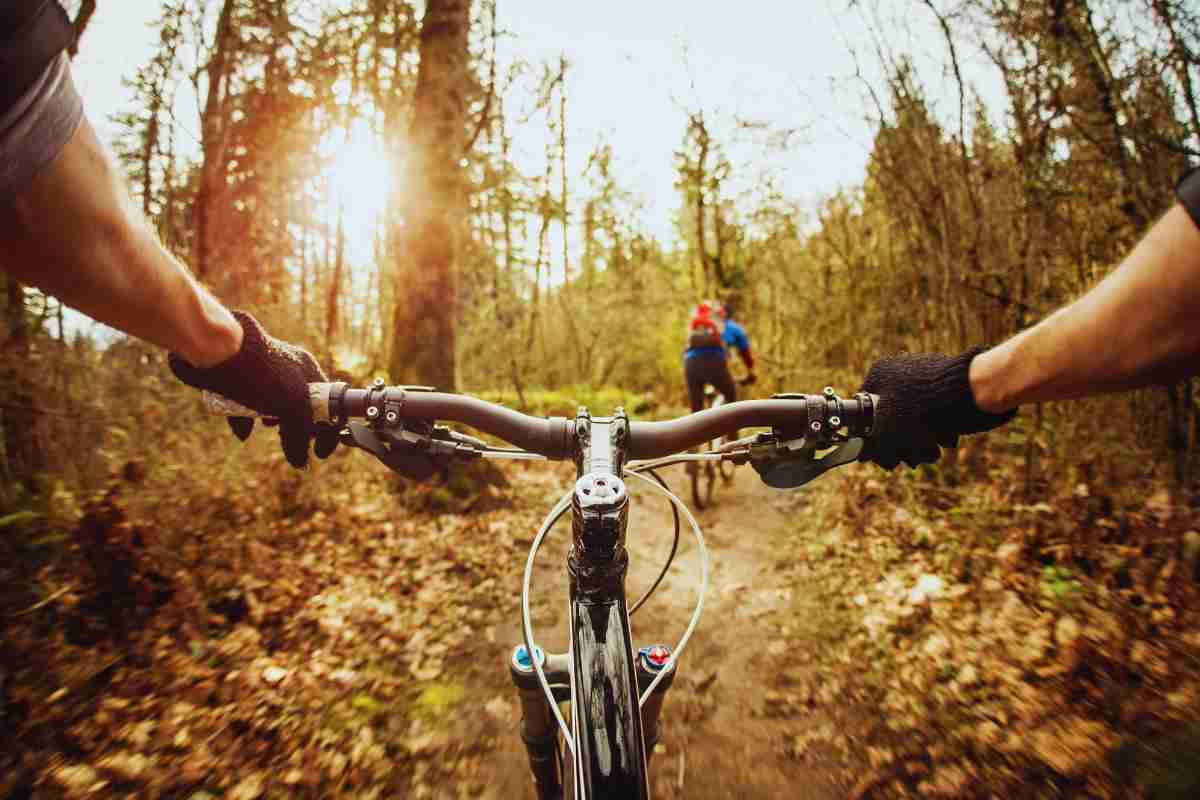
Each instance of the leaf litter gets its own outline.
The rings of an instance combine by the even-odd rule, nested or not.
[[[7,621],[5,672],[0,790],[61,797],[490,796],[496,760],[510,757],[518,708],[491,656],[507,644],[524,553],[547,505],[557,498],[569,472],[521,465],[509,469],[509,508],[437,515],[410,510],[375,470],[355,468],[287,514],[265,494],[216,487],[206,505],[179,497],[131,520],[118,486],[86,508],[73,554],[39,576],[49,586],[72,587],[41,608]],[[763,493],[729,503],[772,502],[792,534],[769,570],[782,589],[766,591],[741,581],[716,587],[769,641],[751,667],[766,686],[748,712],[780,737],[760,744],[764,765],[823,772],[832,797],[947,797],[1038,793],[1104,797],[1159,796],[1160,787],[1195,781],[1200,644],[1195,605],[1200,516],[1192,504],[1166,494],[1090,519],[1083,504],[1100,492],[1094,486],[1032,505],[1013,502],[1001,480],[972,486],[956,509],[941,508],[908,479],[858,468],[799,494]],[[669,700],[661,786],[687,781],[677,750],[697,765],[708,742],[685,731],[720,722],[728,677],[713,667],[687,676]],[[802,600],[824,610],[806,621],[787,611]],[[185,544],[167,555],[156,543],[164,530]],[[96,598],[115,599],[123,614],[115,617]]]

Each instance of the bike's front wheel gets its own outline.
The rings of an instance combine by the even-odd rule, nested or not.
[[[734,467],[732,463],[705,461],[699,463],[693,462],[689,467],[691,480],[693,504],[700,510],[711,507],[719,477],[723,483],[728,484],[732,481]],[[719,450],[724,438],[707,441],[703,446],[700,452],[709,453]],[[709,407],[718,408],[724,404],[724,397],[720,394],[710,398]]]
[[[690,462],[688,467],[690,475],[692,500],[694,505],[698,510],[702,510],[710,506],[713,499],[718,476],[720,472],[712,462],[705,461],[703,462]],[[708,452],[707,448],[704,452]]]
[[[731,486],[735,475],[736,465],[727,461],[717,462],[716,469],[724,485]]]

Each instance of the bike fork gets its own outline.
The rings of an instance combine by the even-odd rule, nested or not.
[[[520,732],[528,754],[537,800],[561,800],[563,793],[562,759],[557,722],[539,681],[528,651],[524,645],[517,645],[509,661],[509,670],[520,700],[522,717]],[[542,668],[558,703],[569,698],[569,660],[566,654],[547,654],[539,647],[534,647],[534,654]]]
[[[660,737],[659,720],[666,693],[673,683],[676,673],[675,664],[668,665],[670,650],[666,645],[653,645],[640,648],[635,663],[640,695],[665,668],[667,672],[641,708],[646,755],[649,760]]]
[[[509,661],[509,670],[520,701],[522,717],[520,731],[528,756],[537,800],[560,800],[563,796],[563,762],[557,722],[539,682],[531,659],[524,645],[517,645]],[[663,645],[640,647],[635,661],[639,692],[643,692],[664,669],[669,669],[641,709],[646,752],[648,761],[660,737],[659,720],[666,693],[673,683],[676,672],[674,665],[667,667],[671,649]],[[570,700],[570,654],[547,654],[535,646],[535,655],[542,666],[557,703]]]

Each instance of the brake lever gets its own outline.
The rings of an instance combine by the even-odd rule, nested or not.
[[[863,448],[864,442],[863,438],[854,437],[845,440],[819,459],[816,455],[816,447],[806,446],[801,439],[799,445],[788,446],[789,442],[775,443],[761,455],[751,457],[750,463],[766,485],[779,489],[797,488],[808,483],[831,469],[857,460]]]
[[[347,426],[351,446],[365,450],[391,470],[411,479],[419,481],[426,480],[439,470],[439,463],[429,454],[402,440],[403,432],[398,436],[388,430],[386,439],[376,430],[365,424],[358,422],[350,422]]]
[[[428,433],[414,431],[402,426],[390,427],[376,427],[358,422],[349,422],[343,437],[343,443],[365,450],[391,470],[414,480],[426,480],[454,459],[481,457],[485,443],[478,439],[451,431],[443,427],[432,427]]]
[[[439,441],[452,442],[456,445],[456,454],[467,454],[492,449],[489,445],[481,439],[454,431],[444,426],[435,426],[431,434],[432,439]]]

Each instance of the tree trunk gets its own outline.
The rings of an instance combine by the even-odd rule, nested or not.
[[[28,484],[44,464],[36,433],[37,414],[34,408],[35,399],[33,388],[27,376],[27,368],[30,350],[30,333],[23,285],[9,276],[6,280],[6,317],[8,324],[7,336],[4,343],[4,383],[8,392],[2,410],[4,445],[9,478]]]
[[[559,150],[560,172],[560,207],[562,222],[562,243],[563,277],[564,281],[563,292],[567,291],[570,278],[568,246],[568,227],[569,223],[568,206],[567,148],[566,127],[566,112],[567,104],[565,86],[566,73],[568,64],[565,55],[560,55],[560,70],[558,79],[559,87]]]
[[[709,143],[708,133],[702,116],[697,115],[693,122],[697,127],[700,148],[696,164],[696,200],[695,207],[697,247],[701,269],[703,294],[708,295],[710,283],[708,259],[706,245],[705,186],[707,182],[706,167]]]
[[[506,121],[502,106],[498,113],[500,128],[499,132],[501,147],[501,161],[504,171],[504,181],[500,193],[501,215],[503,229],[504,249],[504,295],[506,306],[512,301],[514,261],[513,227],[514,205],[514,195],[508,183],[510,176],[510,151],[511,141],[507,134]]]
[[[340,296],[340,290],[343,280],[345,252],[344,204],[339,200],[333,273],[328,292],[327,317],[325,336],[325,348],[327,352],[332,350],[338,327]]]
[[[405,154],[409,167],[404,227],[394,238],[399,240],[396,274],[396,299],[390,365],[391,380],[427,384],[452,392],[456,387],[455,369],[459,239],[465,215],[460,161],[465,141],[468,94],[471,89],[468,40],[470,17],[470,0],[428,0],[420,37],[420,58],[408,150]]]
[[[538,236],[538,244],[535,260],[535,268],[529,319],[528,336],[526,346],[526,355],[531,356],[535,353],[540,316],[542,269],[543,261],[547,258],[546,251],[548,231],[550,221],[549,198],[543,193],[540,204],[542,213]],[[545,176],[544,190],[548,192],[549,168]]]
[[[300,264],[299,279],[300,319],[302,331],[307,335],[308,310],[309,256],[308,229],[307,225],[301,228],[301,239],[299,251]]]
[[[219,16],[213,49],[206,68],[208,83],[205,103],[201,121],[201,142],[203,157],[194,208],[195,220],[195,246],[192,266],[199,278],[207,279],[210,265],[212,209],[220,187],[221,171],[224,164],[225,141],[227,133],[225,80],[229,70],[229,50],[233,35],[233,11],[236,0],[225,0]]]

